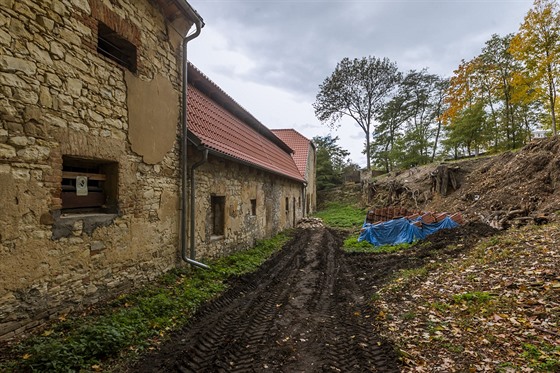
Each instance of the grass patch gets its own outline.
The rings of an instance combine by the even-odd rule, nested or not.
[[[392,280],[385,288],[388,293],[392,293],[396,294],[408,288],[414,282],[426,277],[429,272],[428,268],[426,266],[420,267],[408,269],[402,269],[398,271],[393,275]]]
[[[314,216],[322,219],[325,224],[331,227],[338,228],[352,228],[356,229],[362,227],[366,214],[366,210],[349,205],[343,204],[337,202],[333,202],[326,205],[324,209],[315,213]]]
[[[522,356],[528,363],[530,367],[538,371],[547,372],[555,372],[560,371],[560,360],[558,357],[560,353],[560,346],[554,346],[544,343],[537,345],[529,343],[524,343],[522,346],[523,349]]]
[[[343,249],[347,252],[370,253],[391,253],[400,251],[408,249],[414,245],[405,243],[394,245],[389,245],[375,246],[368,242],[364,241],[358,242],[358,238],[357,234],[346,239],[343,244]]]
[[[12,349],[11,354],[17,358],[0,363],[0,372],[33,371],[66,372],[99,370],[104,363],[115,357],[140,352],[160,342],[167,334],[183,326],[202,303],[216,297],[226,289],[225,280],[230,277],[254,271],[289,240],[289,234],[282,233],[271,239],[262,241],[254,247],[210,262],[211,270],[193,270],[189,268],[180,268],[164,274],[155,284],[130,294],[120,296],[96,314],[68,319],[53,325],[41,335],[32,337],[18,344]]]
[[[458,294],[452,296],[452,302],[459,307],[462,314],[467,315],[474,315],[476,314],[486,316],[490,315],[495,312],[497,307],[499,306],[499,302],[494,295],[487,292],[480,292],[476,291],[474,292],[470,292]]]
[[[409,311],[402,314],[401,315],[401,319],[407,321],[408,321],[412,320],[416,318],[416,313],[412,311]]]
[[[440,312],[440,313],[444,313],[448,312],[451,307],[450,305],[444,302],[435,302],[428,305],[432,308]]]
[[[470,292],[459,294],[453,295],[453,300],[455,303],[480,304],[488,303],[492,299],[492,295],[487,292],[480,292],[476,291],[474,292]]]
[[[445,348],[449,351],[456,354],[460,354],[464,352],[464,347],[458,344],[446,343],[442,345]]]
[[[404,269],[400,270],[397,275],[398,277],[404,279],[402,280],[415,279],[425,277],[428,273],[428,269],[424,267],[416,267],[418,268]]]

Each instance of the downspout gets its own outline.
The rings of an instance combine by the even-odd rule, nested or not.
[[[190,197],[190,233],[190,259],[194,261],[196,257],[195,238],[195,183],[194,170],[203,164],[207,162],[208,156],[208,150],[206,147],[203,152],[203,159],[196,163],[191,166],[190,171],[190,180],[191,184]]]
[[[181,151],[181,215],[180,220],[181,254],[182,260],[192,265],[203,268],[209,269],[208,266],[188,257],[187,252],[186,232],[187,226],[186,222],[187,218],[187,195],[188,189],[186,179],[188,170],[187,163],[187,147],[188,141],[187,136],[188,122],[187,90],[188,80],[187,74],[188,70],[187,49],[188,42],[199,36],[202,28],[202,20],[195,15],[195,22],[196,29],[194,33],[185,37],[182,42],[183,56],[183,70],[182,93],[182,108],[183,106],[181,121],[182,132]]]

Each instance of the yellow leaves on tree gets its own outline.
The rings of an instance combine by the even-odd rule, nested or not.
[[[535,96],[541,100],[550,113],[552,131],[556,136],[556,119],[557,87],[560,70],[560,15],[559,6],[556,0],[535,0],[533,8],[527,14],[518,32],[513,39],[510,46],[510,51],[514,57],[524,63],[523,75],[517,75],[515,79],[519,86],[515,96],[517,100],[527,99],[526,93],[533,92]]]

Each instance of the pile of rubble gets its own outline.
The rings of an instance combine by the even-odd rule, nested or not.
[[[298,221],[297,225],[295,226],[298,228],[305,228],[303,229],[312,228],[320,228],[324,227],[324,224],[322,219],[314,217],[305,217]]]

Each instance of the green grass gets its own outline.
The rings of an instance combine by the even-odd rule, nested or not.
[[[254,271],[267,259],[284,245],[291,237],[285,233],[268,240],[261,241],[253,248],[210,262],[211,270],[193,270],[189,268],[180,268],[165,274],[153,285],[133,293],[121,296],[113,301],[102,311],[95,315],[71,318],[53,325],[41,335],[30,338],[15,346],[11,352],[16,358],[0,363],[0,372],[33,371],[64,372],[89,371],[98,369],[110,359],[132,353],[139,353],[160,341],[170,332],[183,326],[202,303],[217,296],[226,289],[225,281],[230,277]]]
[[[530,367],[540,372],[556,372],[560,370],[560,360],[558,357],[560,350],[560,346],[554,346],[544,343],[536,345],[524,342],[522,355],[525,360],[528,361]]]
[[[471,304],[472,303],[476,303],[480,304],[489,302],[492,298],[491,294],[487,292],[480,292],[476,291],[474,292],[470,292],[459,294],[453,295],[453,299],[455,303],[463,303],[463,302]]]
[[[413,244],[386,245],[380,246],[375,246],[366,241],[358,242],[359,230],[362,226],[366,215],[367,210],[336,202],[333,202],[326,205],[324,209],[315,213],[314,216],[322,219],[325,224],[331,227],[336,228],[351,229],[353,233],[343,242],[343,249],[348,252],[369,253],[390,253],[410,248]]]
[[[358,237],[359,233],[355,233],[355,234],[347,238],[343,243],[343,249],[347,252],[372,253],[391,253],[400,251],[408,249],[414,245],[414,243],[412,244],[402,243],[404,244],[375,246],[368,242],[364,241],[358,242]]]
[[[315,213],[314,216],[322,219],[325,224],[331,227],[338,228],[346,228],[344,229],[352,228],[356,229],[361,227],[365,219],[366,214],[366,210],[349,205],[343,204],[336,202],[328,203],[325,208]]]

